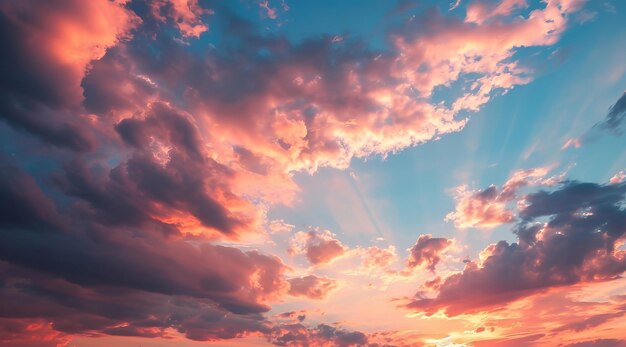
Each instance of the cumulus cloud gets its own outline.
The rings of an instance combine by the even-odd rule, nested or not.
[[[153,17],[162,22],[166,22],[171,21],[178,29],[184,37],[193,37],[197,38],[209,29],[208,25],[203,21],[202,16],[212,14],[212,10],[203,8],[197,0],[155,0],[150,3]]]
[[[467,120],[457,117],[461,110],[476,111],[494,95],[530,81],[529,73],[512,58],[518,47],[553,45],[566,27],[568,15],[577,9],[564,1],[547,3],[544,8],[535,9],[526,17],[486,22],[478,25],[470,20],[444,18],[440,13],[429,13],[419,20],[413,20],[390,32],[390,52],[380,52],[369,49],[357,38],[346,38],[339,43],[331,36],[294,43],[280,37],[262,37],[254,24],[225,11],[212,17],[216,21],[224,20],[230,28],[225,33],[248,49],[226,46],[194,54],[172,38],[158,33],[157,40],[133,42],[128,52],[136,69],[158,85],[163,95],[179,94],[180,81],[184,80],[187,87],[183,94],[186,111],[201,119],[203,133],[211,133],[219,129],[221,139],[214,149],[228,150],[233,144],[285,171],[312,171],[325,166],[346,168],[351,158],[397,151],[461,129]],[[471,90],[446,106],[429,100],[435,88],[470,78]],[[175,13],[192,13],[196,2],[188,2]],[[523,7],[510,5],[501,15],[514,13]],[[166,4],[169,9],[178,9],[184,0]],[[169,15],[177,23],[184,23],[168,11],[160,10],[161,15]],[[263,62],[257,61],[259,51],[265,52]],[[158,57],[145,53],[155,50],[162,53]],[[188,18],[198,18],[197,12]],[[499,32],[495,38],[490,32]]]
[[[412,269],[419,266],[422,266],[434,273],[436,265],[440,262],[442,253],[446,250],[453,244],[452,240],[444,238],[433,238],[431,234],[419,235],[417,242],[409,249],[409,256],[407,260],[407,265]]]
[[[389,267],[398,258],[395,246],[391,245],[389,247],[383,248],[377,246],[373,246],[369,247],[363,251],[362,258],[362,263],[365,268],[371,270],[376,270],[385,269]]]
[[[54,330],[50,323],[44,320],[38,319],[22,319],[0,318],[0,345],[8,347],[64,347],[69,345],[71,339],[70,335]]]
[[[131,30],[139,25],[141,19],[118,2],[104,0],[86,1],[60,1],[40,3],[36,1],[0,2],[0,25],[2,36],[0,47],[0,59],[3,63],[1,68],[3,77],[0,83],[0,117],[15,128],[31,133],[51,145],[82,151],[91,149],[95,146],[93,137],[84,118],[75,116],[81,113],[82,90],[81,81],[91,61],[101,58],[109,47],[116,45],[120,40],[128,37]]]
[[[270,324],[259,314],[238,314],[216,307],[212,301],[184,296],[176,296],[116,287],[82,286],[57,278],[53,278],[36,271],[23,272],[19,276],[16,268],[8,267],[3,262],[1,270],[6,279],[2,294],[3,299],[7,300],[1,309],[3,317],[10,318],[13,325],[34,320],[28,317],[37,317],[43,329],[48,325],[54,327],[54,331],[48,330],[51,336],[95,333],[122,336],[157,337],[169,337],[167,329],[173,328],[190,339],[203,341],[233,338],[252,332],[270,333]],[[11,340],[19,340],[19,336],[15,336]],[[33,305],[24,305],[27,301]]]
[[[293,324],[289,325],[283,325],[274,332],[272,343],[279,346],[324,346],[329,345],[342,347],[355,346],[363,346],[368,344],[368,336],[361,332],[357,331],[350,331],[325,324],[321,324],[314,328],[308,328],[301,324]]]
[[[550,169],[546,167],[540,167],[527,170],[521,170],[514,172],[504,185],[500,189],[494,185],[492,185],[485,189],[476,191],[469,190],[466,185],[462,185],[456,188],[455,194],[456,206],[455,211],[448,214],[445,219],[447,221],[453,221],[456,227],[463,229],[472,227],[473,228],[489,229],[500,225],[515,222],[515,217],[513,207],[509,206],[509,203],[515,200],[519,189],[529,185],[554,185],[564,178],[560,175],[545,178]]]
[[[280,219],[269,221],[268,228],[271,233],[283,233],[292,231],[295,226],[296,225],[289,224],[285,222],[285,221],[281,219]]]
[[[550,1],[527,13],[515,13],[524,7],[516,3],[496,11],[498,20],[480,15],[447,18],[434,10],[389,30],[387,51],[370,48],[361,37],[327,35],[293,42],[279,34],[266,35],[265,29],[241,17],[225,3],[211,8],[196,0],[112,1],[0,1],[0,51],[2,78],[0,82],[0,115],[15,142],[16,159],[1,158],[0,200],[11,202],[0,207],[0,268],[2,272],[0,328],[19,332],[2,344],[27,345],[31,342],[22,332],[45,335],[58,344],[66,343],[66,334],[80,334],[165,337],[171,329],[193,340],[217,340],[255,334],[267,336],[282,345],[311,341],[342,346],[367,344],[367,335],[326,325],[309,328],[299,325],[276,327],[263,316],[273,302],[288,294],[320,299],[337,284],[324,277],[285,278],[286,267],[277,256],[215,244],[212,240],[243,240],[245,235],[262,233],[268,205],[293,202],[297,189],[292,174],[327,167],[346,168],[354,157],[385,155],[461,130],[467,122],[464,113],[478,110],[495,95],[530,81],[531,76],[514,55],[519,47],[554,45],[577,6],[567,1]],[[291,253],[304,255],[312,265],[330,264],[349,250],[329,231],[297,232],[292,241]],[[414,264],[433,269],[439,260],[433,244],[415,254]],[[463,84],[461,96],[446,104],[434,99],[435,90],[458,83]],[[369,249],[370,266],[384,266],[394,257],[394,249]],[[201,42],[209,17],[221,26],[215,45]],[[269,226],[277,230],[292,227],[284,222]]]
[[[311,230],[307,232],[299,231],[291,238],[291,245],[288,250],[290,254],[294,255],[301,254],[305,255],[309,262],[313,265],[323,265],[329,263],[342,256],[348,250],[340,241],[336,239],[334,234],[328,230]]]
[[[289,294],[296,296],[301,296],[319,300],[325,298],[329,292],[337,288],[337,281],[323,277],[318,277],[313,275],[303,277],[288,279],[290,285]]]
[[[244,252],[236,248],[201,242],[193,244],[155,231],[157,224],[132,224],[132,216],[118,217],[118,221],[102,220],[74,209],[70,219],[38,186],[35,180],[21,170],[9,166],[1,168],[0,199],[16,202],[2,208],[3,222],[0,232],[0,268],[3,280],[0,295],[7,304],[2,306],[0,314],[3,318],[52,322],[55,331],[71,334],[80,333],[98,333],[129,336],[166,336],[166,328],[174,328],[192,339],[207,340],[237,337],[252,331],[269,333],[268,322],[260,314],[269,310],[269,303],[288,293],[289,284],[284,277],[285,266],[279,258],[254,251]],[[105,197],[93,192],[93,206],[109,203]]]
[[[609,183],[613,184],[617,184],[623,182],[626,178],[626,170],[622,170],[620,171],[610,178]]]
[[[519,222],[514,229],[519,241],[512,243],[501,241],[487,247],[481,254],[480,263],[469,262],[463,271],[452,275],[443,280],[435,297],[425,297],[420,293],[406,306],[429,315],[442,310],[449,316],[497,308],[516,300],[550,288],[589,282],[613,280],[626,270],[626,252],[618,248],[620,240],[626,232],[626,212],[623,207],[626,196],[626,185],[622,183],[607,185],[569,181],[552,191],[540,191],[526,196],[526,205],[518,214]],[[547,218],[547,222],[540,221]]]

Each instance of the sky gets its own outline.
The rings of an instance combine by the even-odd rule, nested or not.
[[[382,346],[486,347],[501,346],[625,347],[626,339],[626,121],[626,2],[618,0],[293,1],[115,0],[0,1],[0,345],[9,347]]]

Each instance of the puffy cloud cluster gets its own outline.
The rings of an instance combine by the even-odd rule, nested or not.
[[[453,244],[453,240],[442,238],[434,238],[429,233],[424,235],[420,235],[417,241],[409,250],[409,255],[407,262],[408,267],[412,269],[420,266],[424,267],[432,272],[434,272],[437,265],[440,262],[443,251],[444,252]]]
[[[456,188],[455,194],[456,206],[455,211],[448,214],[445,219],[447,221],[453,221],[456,227],[463,229],[471,227],[485,229],[492,228],[500,225],[515,222],[515,217],[513,208],[508,204],[516,199],[518,190],[523,187],[530,185],[554,185],[564,178],[560,175],[545,178],[549,171],[546,166],[527,170],[521,170],[514,172],[500,190],[494,184],[483,190],[475,191],[469,190],[466,185],[462,185]]]
[[[616,184],[623,182],[626,178],[626,170],[621,170],[623,171],[620,171],[610,178],[609,183]]]
[[[244,252],[236,248],[214,245],[204,242],[194,244],[151,231],[158,226],[148,224],[135,227],[130,223],[93,219],[77,210],[73,218],[58,212],[63,209],[47,197],[30,176],[14,168],[1,167],[0,198],[15,204],[4,204],[0,210],[2,221],[0,232],[0,270],[2,279],[0,315],[7,325],[32,325],[4,337],[8,346],[29,339],[35,328],[41,326],[41,334],[54,337],[54,341],[67,341],[69,335],[94,333],[125,336],[166,337],[174,330],[194,340],[215,340],[238,337],[253,333],[270,334],[272,326],[262,314],[270,309],[268,304],[286,294],[290,286],[284,278],[285,265],[276,257],[261,254],[255,251]],[[319,294],[324,285],[312,288],[308,295]],[[95,199],[101,203],[107,199]],[[54,330],[46,328],[49,323]]]
[[[0,23],[1,33],[0,54],[2,77],[0,84],[0,118],[15,128],[27,132],[43,140],[46,144],[81,151],[92,149],[97,145],[89,129],[90,125],[87,119],[80,116],[82,96],[81,82],[91,62],[104,56],[108,49],[131,35],[131,30],[139,25],[141,19],[125,7],[123,3],[101,0],[85,2],[67,0],[43,3],[28,0],[19,2],[7,1],[0,2]]]
[[[376,246],[372,246],[367,248],[363,251],[362,258],[362,263],[365,268],[371,270],[376,270],[385,269],[389,267],[393,262],[397,260],[398,256],[396,252],[396,248],[391,244],[389,247],[383,248]]]
[[[293,42],[281,35],[267,35],[263,28],[237,14],[227,3],[208,5],[197,0],[111,1],[0,1],[0,107],[1,131],[10,139],[12,156],[0,156],[0,200],[10,202],[0,206],[1,329],[17,331],[6,344],[30,343],[26,334],[47,336],[45,342],[61,344],[72,334],[166,337],[173,330],[193,340],[216,340],[256,334],[276,337],[277,344],[297,344],[304,338],[342,346],[366,344],[367,336],[320,324],[316,329],[276,327],[263,315],[274,301],[287,294],[321,299],[337,285],[333,280],[314,276],[285,279],[286,267],[278,257],[210,242],[215,239],[242,240],[244,235],[261,233],[267,205],[292,202],[298,189],[291,176],[296,171],[314,171],[323,166],[346,168],[352,158],[394,152],[461,129],[466,124],[461,111],[476,111],[494,95],[530,81],[527,71],[513,58],[518,47],[554,45],[578,1],[550,1],[525,15],[513,12],[523,6],[510,6],[491,19],[471,10],[466,18],[447,18],[433,11],[389,31],[389,50],[372,50],[358,37],[325,36]],[[312,265],[329,264],[348,250],[328,231],[297,232],[291,250],[306,257]],[[434,91],[456,83],[467,84],[462,96],[446,104],[435,100]],[[221,28],[218,46],[199,41],[209,31],[208,18]],[[393,251],[372,251],[373,264],[388,264]],[[417,263],[434,268],[438,258],[428,252]],[[274,223],[274,231],[291,227]]]
[[[166,22],[171,21],[179,30],[183,37],[193,37],[197,38],[204,32],[208,30],[208,25],[203,21],[202,16],[214,13],[209,9],[202,8],[199,4],[197,0],[155,0],[150,3],[153,16],[161,22]]]
[[[275,336],[272,340],[273,344],[280,346],[337,346],[341,347],[358,346],[378,346],[377,344],[373,344],[368,343],[368,336],[361,332],[357,331],[349,331],[331,326],[326,324],[321,324],[312,329],[308,328],[301,324],[292,324],[290,325],[282,325],[279,330],[275,332]]]
[[[443,280],[435,297],[424,297],[420,292],[406,307],[431,315],[441,310],[451,316],[463,313],[488,310],[500,307],[518,299],[552,288],[588,282],[606,281],[615,279],[626,270],[626,252],[619,248],[626,231],[626,211],[623,206],[626,199],[626,185],[622,183],[606,185],[569,181],[552,191],[540,191],[526,196],[526,206],[518,212],[519,224],[513,229],[519,240],[513,244],[503,241],[490,245],[481,253],[481,263],[469,262],[463,271],[452,275]]]
[[[291,246],[288,250],[291,255],[303,254],[312,265],[322,265],[327,264],[344,255],[347,249],[340,241],[336,239],[334,234],[328,230],[311,230],[307,232],[301,231],[296,233],[291,240]]]
[[[301,296],[313,299],[324,299],[329,292],[337,288],[337,281],[323,277],[318,277],[313,275],[303,277],[288,279],[290,285],[289,294],[296,296]]]

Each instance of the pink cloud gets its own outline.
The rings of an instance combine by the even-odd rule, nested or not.
[[[58,331],[53,328],[50,323],[40,319],[20,319],[0,318],[0,345],[8,347],[64,347],[68,346],[71,340],[71,336]]]
[[[291,246],[289,249],[289,253],[293,255],[298,254],[304,254],[310,263],[314,265],[322,265],[330,263],[343,255],[348,249],[328,230],[310,230],[312,231],[304,232],[300,231],[294,235],[291,241]]]
[[[415,244],[409,250],[409,255],[407,262],[409,268],[414,268],[420,266],[422,266],[431,271],[434,272],[436,265],[441,261],[441,254],[447,250],[453,243],[452,240],[444,238],[434,238],[429,233],[424,235],[420,235]]]
[[[38,2],[25,0],[16,2],[1,2],[0,7],[0,18],[10,40],[3,40],[1,60],[12,69],[4,74],[0,87],[6,97],[0,102],[1,117],[14,127],[34,135],[50,145],[81,151],[93,149],[94,143],[93,129],[89,129],[89,122],[82,114],[81,103],[83,99],[81,82],[92,61],[99,59],[112,47],[129,38],[131,31],[141,23],[141,19],[132,12],[124,7],[124,3],[105,0],[83,1]]]
[[[557,184],[563,179],[563,175],[559,175],[548,177],[544,177],[551,171],[547,166],[526,170],[519,170],[513,173],[500,189],[493,185],[485,189],[478,191],[474,191],[468,190],[467,186],[463,185],[456,188],[455,195],[456,204],[455,211],[446,215],[445,221],[453,221],[456,227],[463,229],[472,227],[486,229],[492,228],[500,225],[515,222],[515,217],[513,207],[509,206],[511,202],[518,198],[517,193],[521,188],[531,185],[540,185],[549,186]]]
[[[623,182],[626,178],[626,170],[621,170],[623,171],[620,171],[610,178],[609,182],[612,184],[617,184]]]
[[[468,4],[466,11],[466,21],[480,24],[488,20],[504,16],[510,15],[514,10],[518,9],[527,8],[528,4],[526,0],[505,0],[500,2],[478,1]]]
[[[319,277],[312,275],[287,280],[290,284],[289,294],[296,296],[300,296],[318,300],[324,299],[328,294],[328,293],[337,288],[337,281],[323,277]]]
[[[269,1],[265,0],[267,1],[260,1],[259,3],[259,7],[264,10],[267,17],[271,19],[277,19],[277,15],[276,10],[270,7],[269,2]]]
[[[419,293],[406,307],[431,315],[442,310],[449,316],[498,309],[511,302],[553,288],[593,282],[614,280],[626,270],[626,252],[617,248],[626,230],[623,223],[626,219],[625,211],[620,207],[625,198],[626,188],[625,184],[601,185],[590,183],[570,182],[551,192],[542,191],[526,196],[527,204],[519,213],[520,222],[514,230],[519,240],[515,243],[501,241],[486,248],[481,254],[480,263],[469,262],[463,271],[452,275],[443,280],[435,297],[429,298]],[[537,218],[549,218],[547,223],[538,222]]]
[[[362,257],[363,266],[368,269],[372,270],[376,270],[385,269],[389,267],[398,258],[395,247],[391,245],[386,248],[382,248],[377,246],[371,246],[364,250]]]
[[[208,31],[209,27],[203,21],[201,16],[211,14],[214,12],[203,8],[199,5],[198,0],[156,0],[151,3],[152,14],[160,21],[166,22],[168,17],[175,23],[184,37],[193,37],[197,38],[204,32]]]

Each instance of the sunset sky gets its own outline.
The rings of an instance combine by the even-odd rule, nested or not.
[[[626,189],[626,0],[401,0],[397,1],[329,0],[0,0],[0,347],[390,346],[480,347],[501,346],[626,347]]]

